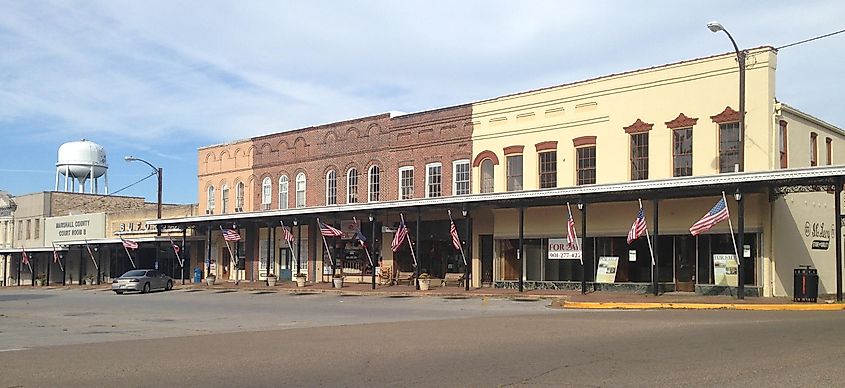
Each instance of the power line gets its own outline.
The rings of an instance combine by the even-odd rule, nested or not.
[[[845,32],[845,29],[815,37],[801,41],[789,44],[775,48],[778,50],[789,47],[798,45],[816,40],[835,35]]]

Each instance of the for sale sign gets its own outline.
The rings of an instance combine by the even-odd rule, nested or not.
[[[566,238],[562,238],[558,239],[549,239],[548,248],[548,260],[582,260],[581,238],[577,238],[577,244],[570,244]]]

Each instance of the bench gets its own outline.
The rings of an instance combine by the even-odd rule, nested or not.
[[[442,282],[442,286],[446,286],[452,283],[458,286],[463,286],[465,281],[465,273],[446,273]]]
[[[395,284],[399,285],[403,282],[407,282],[409,286],[410,285],[414,285],[415,276],[415,272],[398,272],[398,273],[395,279]]]

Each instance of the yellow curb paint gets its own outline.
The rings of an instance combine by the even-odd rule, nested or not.
[[[722,309],[756,311],[840,311],[845,310],[845,304],[741,304],[719,303],[644,303],[640,302],[634,303],[602,302],[577,302],[565,301],[560,305],[564,308],[583,309],[696,309]]]

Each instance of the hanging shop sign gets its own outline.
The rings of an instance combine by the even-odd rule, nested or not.
[[[738,284],[738,269],[734,254],[713,254],[714,276],[714,281],[716,285],[736,287]]]
[[[619,259],[619,257],[611,257],[603,256],[599,258],[598,266],[596,274],[596,283],[614,283],[615,281]]]
[[[576,246],[571,246],[566,238],[559,238],[555,239],[549,239],[548,246],[548,260],[580,260],[582,257],[581,242],[581,238],[578,237]]]

